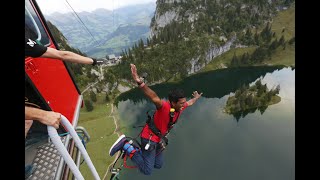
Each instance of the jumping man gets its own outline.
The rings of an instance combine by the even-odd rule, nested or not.
[[[131,71],[133,79],[146,96],[154,103],[156,107],[156,111],[153,117],[148,122],[144,127],[140,136],[141,140],[141,150],[136,147],[127,140],[124,134],[120,136],[112,146],[109,151],[110,157],[120,150],[124,150],[125,152],[137,166],[142,173],[146,175],[151,175],[153,168],[161,169],[163,163],[163,155],[162,151],[168,140],[167,140],[166,136],[172,127],[177,121],[180,115],[186,108],[191,106],[201,97],[202,93],[199,94],[197,91],[192,92],[193,98],[187,101],[183,91],[180,89],[174,89],[169,92],[168,101],[160,99],[157,94],[144,83],[137,74],[137,70],[135,65],[131,63]]]

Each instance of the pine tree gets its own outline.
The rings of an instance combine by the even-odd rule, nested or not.
[[[280,43],[278,44],[283,46],[285,42],[284,35],[282,35],[281,38],[280,38],[278,43]]]
[[[110,102],[110,99],[111,101],[109,94],[108,96],[108,92],[106,92],[105,99],[106,102]]]
[[[150,46],[150,41],[148,37],[147,40],[147,46]]]
[[[231,66],[236,67],[240,65],[238,58],[235,53],[234,53],[233,57],[231,61]]]
[[[288,43],[291,45],[294,43],[295,43],[295,37],[292,37],[289,41]]]
[[[84,102],[86,108],[88,112],[92,111],[94,109],[92,101],[91,101],[87,99],[85,99]]]
[[[260,44],[260,37],[258,33],[256,32],[254,36],[254,40],[255,44],[259,46]]]
[[[142,39],[142,37],[139,42],[139,48],[143,50],[144,48],[144,43]]]
[[[255,86],[256,84],[257,89],[260,89],[262,86],[261,79],[260,79],[256,81]]]
[[[96,94],[92,91],[90,91],[90,98],[92,102],[96,102],[97,101]]]
[[[278,42],[277,38],[270,44],[269,49],[271,50],[275,50],[278,46],[279,42]]]

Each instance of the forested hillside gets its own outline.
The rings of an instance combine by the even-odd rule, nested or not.
[[[240,47],[252,47],[253,51],[246,53],[240,57],[235,54],[233,59],[227,66],[251,65],[262,62],[271,57],[274,52],[280,48],[284,49],[288,46],[292,46],[295,41],[295,34],[284,36],[280,34],[287,30],[294,27],[281,28],[279,35],[272,28],[272,23],[279,13],[289,8],[294,10],[294,0],[200,0],[188,1],[158,0],[155,15],[152,19],[151,26],[151,33],[152,37],[148,38],[145,42],[141,40],[131,48],[122,52],[123,59],[121,64],[112,73],[116,74],[115,76],[130,80],[130,73],[128,69],[130,63],[135,63],[139,68],[139,72],[148,72],[148,81],[151,82],[167,81],[173,78],[182,78],[201,69],[216,57],[232,49]]]

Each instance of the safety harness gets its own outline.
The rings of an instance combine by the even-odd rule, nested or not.
[[[162,135],[160,130],[158,129],[154,123],[154,117],[155,113],[151,116],[147,110],[147,114],[146,112],[148,118],[147,119],[146,124],[148,124],[150,130],[157,136],[161,139],[160,143],[164,143],[162,142],[166,143],[161,145],[164,145],[163,148],[168,145],[168,138],[166,137],[169,133],[170,131],[177,122],[180,115],[180,112],[178,112],[178,116],[175,122],[173,122],[174,115],[175,109],[171,107],[169,112],[169,116],[170,120],[168,124],[168,128],[167,132],[163,135]]]
[[[174,123],[173,121],[175,109],[174,108],[170,108],[169,114],[170,120],[168,124],[168,129],[164,136],[162,135],[159,129],[155,126],[154,121],[154,112],[152,116],[149,114],[150,110],[146,113],[148,118],[147,119],[146,124],[148,124],[150,130],[157,136],[162,140],[159,142],[162,147],[161,151],[156,155],[156,156],[162,151],[163,151],[168,144],[168,140],[166,136],[168,135],[170,131],[177,122],[179,118],[181,112],[179,112],[176,120]],[[122,150],[121,153],[113,164],[111,168],[110,167],[110,171],[112,174],[111,179],[113,180],[118,179],[120,174],[119,174],[122,168],[123,167],[132,169],[133,168],[137,168],[137,166],[128,166],[126,162],[127,160],[127,156],[128,156],[125,151],[126,150]],[[142,148],[140,143],[137,141],[137,137],[142,133],[143,129],[141,131],[136,138],[127,137],[127,139],[130,139],[129,144],[134,144],[135,142],[135,146],[141,148],[138,148],[138,151]],[[121,164],[119,168],[115,168],[115,165],[120,157],[123,159],[123,163]],[[144,127],[145,125],[143,126],[137,126],[140,127]],[[151,147],[150,150],[152,149]]]

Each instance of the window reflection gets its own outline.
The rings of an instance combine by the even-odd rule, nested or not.
[[[30,2],[27,0],[25,2],[25,37],[28,37],[34,40],[43,45],[49,45],[49,42],[50,44],[49,38],[42,24],[38,18],[35,11],[34,10],[31,6]]]

